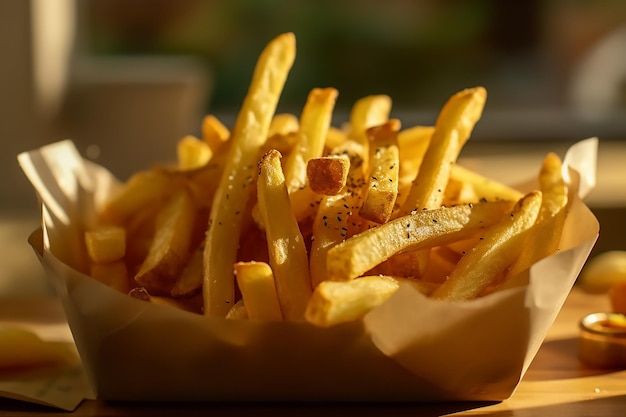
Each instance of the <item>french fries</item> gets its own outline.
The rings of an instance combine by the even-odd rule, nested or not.
[[[272,269],[266,262],[253,262],[239,262],[235,264],[235,273],[242,296],[242,300],[246,310],[247,317],[251,319],[264,320],[282,320],[283,316],[278,297]]]
[[[235,292],[233,271],[244,212],[250,196],[250,190],[254,184],[255,168],[260,156],[261,148],[266,140],[273,115],[289,71],[295,58],[295,35],[288,33],[280,36],[271,41],[261,54],[254,72],[251,84],[230,137],[230,150],[229,157],[221,177],[220,185],[214,196],[210,214],[204,253],[204,275],[203,279],[204,311],[206,315],[224,317],[235,302]]]
[[[264,155],[259,164],[259,178],[257,185],[259,205],[266,227],[267,241],[271,267],[275,277],[278,297],[283,314],[286,319],[298,320],[303,318],[306,307],[311,295],[311,286],[307,254],[304,240],[295,217],[291,210],[286,181],[281,166],[280,160],[281,156],[278,151],[274,150]]]
[[[561,234],[571,201],[561,162],[556,154],[547,155],[539,172],[537,189],[527,194],[457,164],[457,160],[482,112],[487,98],[485,88],[477,87],[457,92],[445,103],[433,126],[413,126],[402,130],[400,120],[390,118],[391,98],[385,95],[369,95],[353,103],[348,123],[340,128],[330,126],[338,91],[333,88],[311,88],[299,118],[291,113],[274,114],[278,100],[295,57],[295,37],[289,33],[278,36],[267,45],[260,56],[247,94],[232,131],[211,114],[203,118],[201,139],[186,135],[176,143],[176,165],[151,167],[132,176],[101,206],[96,226],[85,232],[85,243],[92,265],[92,277],[139,300],[170,306],[213,317],[243,320],[306,321],[323,328],[359,319],[389,299],[403,284],[411,285],[432,300],[459,302],[484,296],[513,284],[514,278],[537,261],[558,251]]]
[[[195,217],[195,209],[188,192],[184,189],[180,189],[168,202],[159,213],[156,222],[156,231],[147,255],[135,277],[135,281],[152,293],[160,295],[169,294],[174,284],[175,279],[185,266],[190,254],[189,248]]]
[[[436,210],[420,211],[396,219],[378,227],[367,230],[348,239],[330,249],[327,258],[327,280],[348,280],[359,276],[396,254],[408,250],[434,247],[464,239],[493,224],[503,217],[511,208],[511,204],[507,202],[492,202],[442,208]]]
[[[400,128],[400,120],[393,119],[380,126],[369,128],[367,134],[371,141],[370,145],[368,186],[365,192],[364,202],[359,211],[360,216],[379,224],[385,223],[391,217],[399,190],[399,152],[397,140],[397,135]]]
[[[494,277],[498,277],[512,264],[522,251],[524,244],[525,232],[535,224],[541,205],[542,196],[540,191],[535,191],[520,199],[514,210],[486,232],[477,245],[469,252],[463,256],[453,271],[443,283],[433,293],[431,297],[437,299],[444,299],[454,301],[461,301],[475,298],[490,285],[494,283]]]

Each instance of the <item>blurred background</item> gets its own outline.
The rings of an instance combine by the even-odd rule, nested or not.
[[[522,2],[442,0],[348,0],[253,1],[233,0],[0,0],[0,142],[0,178],[2,263],[19,264],[18,270],[2,271],[0,283],[19,279],[39,286],[34,270],[23,270],[23,256],[38,269],[24,239],[38,223],[38,209],[34,194],[16,162],[17,153],[65,138],[74,140],[82,154],[104,165],[121,178],[156,161],[172,160],[176,141],[185,134],[198,134],[202,115],[213,113],[230,126],[244,97],[256,59],[263,46],[278,33],[294,31],[299,51],[277,110],[299,113],[310,88],[332,86],[340,90],[333,125],[345,121],[353,101],[365,95],[385,93],[394,101],[392,115],[401,119],[404,125],[433,124],[438,111],[451,94],[466,87],[485,85],[489,95],[484,115],[473,136],[470,154],[526,153],[535,165],[546,149],[558,151],[579,140],[594,135],[602,139],[600,167],[607,177],[590,203],[602,222],[614,222],[598,249],[623,245],[626,183],[623,160],[626,143],[626,3],[622,0],[527,0]]]

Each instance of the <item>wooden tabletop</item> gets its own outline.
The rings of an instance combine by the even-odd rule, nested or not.
[[[578,322],[585,314],[608,310],[608,299],[604,296],[583,294],[575,288],[572,292],[528,371],[512,397],[505,401],[496,403],[398,404],[199,404],[111,403],[91,400],[85,401],[72,413],[18,401],[0,399],[0,416],[52,416],[59,415],[75,417],[100,416],[180,416],[221,415],[290,416],[295,414],[307,416],[323,414],[329,416],[349,413],[364,416],[439,416],[444,415],[467,416],[541,416],[545,415],[566,416],[623,416],[626,409],[626,370],[600,370],[587,367],[578,359]]]

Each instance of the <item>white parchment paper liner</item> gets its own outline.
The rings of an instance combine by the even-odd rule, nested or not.
[[[86,275],[82,231],[93,220],[94,209],[119,183],[107,170],[82,158],[71,141],[61,141],[18,156],[18,160],[42,202],[42,227],[29,238],[62,301],[78,350],[97,397],[109,400],[302,401],[392,401],[501,400],[510,396],[531,362],[598,237],[599,226],[595,217],[577,196],[567,219],[559,253],[537,263],[522,277],[518,287],[463,304],[429,300],[408,286],[402,288],[387,302],[370,313],[361,321],[322,330],[306,323],[236,321],[210,318],[136,300],[109,288]],[[579,142],[570,148],[564,160],[574,183],[580,181],[579,195],[582,199],[595,186],[596,138]],[[529,177],[535,178],[539,167],[529,167]]]

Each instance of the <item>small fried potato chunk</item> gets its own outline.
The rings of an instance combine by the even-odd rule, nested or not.
[[[206,165],[213,155],[213,152],[208,143],[200,140],[192,135],[187,135],[180,139],[177,144],[177,152],[178,168],[183,171],[196,169]]]
[[[264,155],[259,165],[259,175],[257,186],[258,205],[265,224],[270,264],[275,278],[279,301],[285,319],[292,320],[303,320],[306,307],[312,293],[307,252],[303,237],[291,208],[287,187],[280,160],[280,153],[274,149]]]
[[[292,32],[280,35],[269,42],[262,52],[256,64],[251,83],[237,118],[230,140],[229,154],[221,176],[219,185],[215,193],[208,222],[203,260],[204,268],[203,282],[204,306],[205,315],[224,317],[235,301],[235,291],[233,266],[236,261],[240,235],[244,220],[243,216],[253,190],[255,168],[268,135],[269,127],[285,82],[295,58],[295,36]]]
[[[369,173],[368,183],[363,204],[359,210],[359,216],[379,224],[384,223],[391,217],[398,193],[399,181],[399,152],[397,136],[401,125],[399,119],[392,119],[386,123],[366,130],[370,140]]]
[[[90,260],[95,263],[109,263],[123,259],[126,253],[126,231],[123,227],[115,226],[101,226],[93,230],[86,231],[84,235],[85,243]]]
[[[158,295],[169,294],[179,274],[189,257],[190,247],[196,211],[189,194],[184,187],[172,197],[158,214],[155,233],[147,255],[135,277],[137,284],[146,288],[151,294]]]
[[[338,194],[345,186],[350,166],[350,162],[348,157],[344,155],[333,155],[324,157],[310,159],[307,164],[307,170],[308,184],[312,191],[318,194],[328,196]]]
[[[247,313],[248,319],[269,320],[282,320],[282,314],[276,288],[274,277],[271,267],[265,262],[239,262],[235,264],[235,273],[237,281]]]
[[[472,236],[479,230],[495,223],[501,219],[504,214],[510,210],[513,204],[509,202],[485,202],[487,203],[471,204],[426,211],[418,211],[362,232],[332,247],[328,252],[326,261],[327,271],[327,279],[338,281],[349,280],[359,276],[398,253],[408,250],[430,248]]]
[[[533,191],[521,198],[509,215],[504,216],[501,221],[489,228],[472,251],[466,253],[461,259],[446,281],[431,294],[431,298],[453,301],[462,301],[475,298],[489,286],[494,285],[494,281],[506,271],[524,249],[526,233],[535,223],[541,206],[542,195],[540,191]]]

